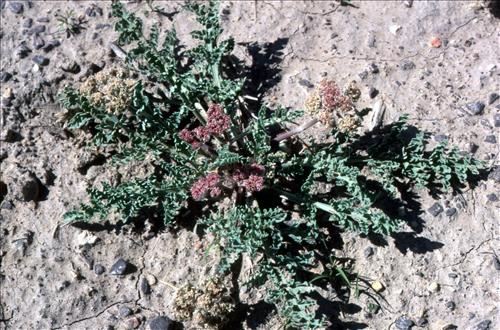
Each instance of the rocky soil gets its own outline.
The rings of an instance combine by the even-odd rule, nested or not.
[[[339,236],[340,255],[355,258],[354,269],[379,291],[352,297],[349,303],[328,305],[339,318],[333,329],[500,329],[499,280],[500,163],[498,158],[500,123],[500,23],[498,5],[477,1],[454,2],[372,1],[352,2],[353,6],[342,6],[336,1],[222,1],[221,14],[226,34],[236,38],[235,55],[253,65],[252,78],[265,80],[269,101],[300,108],[311,87],[326,75],[344,85],[355,79],[362,92],[363,105],[370,106],[382,97],[389,107],[383,122],[389,123],[405,112],[413,124],[432,134],[434,141],[445,140],[487,162],[494,170],[473,189],[466,187],[460,194],[435,197],[417,191],[421,213],[392,237],[361,237],[349,234]],[[0,224],[0,329],[172,329],[172,303],[177,288],[188,282],[203,282],[217,261],[217,256],[206,251],[210,241],[184,229],[176,232],[158,231],[147,223],[141,230],[126,226],[118,228],[105,222],[88,228],[63,225],[62,215],[87,197],[85,189],[99,182],[117,180],[104,158],[85,148],[86,137],[65,130],[56,96],[64,84],[78,84],[91,74],[120,61],[108,47],[115,37],[108,1],[1,1],[1,45]],[[233,321],[227,329],[279,329],[276,312],[258,301],[258,295]],[[191,16],[181,11],[179,2],[154,1],[172,15],[149,13],[149,17],[160,20],[164,28],[174,25],[183,39],[195,25]],[[73,10],[82,27],[76,34],[65,34],[57,19]],[[145,2],[131,1],[126,6],[141,13],[150,11]],[[176,328],[195,329],[194,325],[177,323]]]

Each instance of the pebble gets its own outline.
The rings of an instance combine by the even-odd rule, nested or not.
[[[94,270],[95,274],[100,275],[104,273],[105,271],[105,267],[100,264],[96,264],[95,266],[94,264]]]
[[[379,94],[379,92],[376,88],[372,87],[371,86],[368,92],[369,97],[373,99],[374,98]]]
[[[429,285],[428,290],[431,292],[438,292],[440,290],[440,286],[437,282],[433,282]]]
[[[103,11],[100,7],[93,5],[89,7],[88,7],[85,12],[87,16],[92,17],[94,17],[98,15],[101,16],[103,15]]]
[[[151,287],[147,279],[143,277],[140,283],[140,289],[143,294],[147,295],[151,294]]]
[[[479,146],[476,144],[472,142],[470,142],[468,146],[468,149],[469,153],[475,154],[474,153],[478,151]]]
[[[149,329],[152,330],[169,330],[173,329],[174,325],[174,322],[167,317],[165,316],[158,316],[151,320],[149,324]]]
[[[298,83],[300,83],[298,84],[307,88],[314,88],[314,86],[309,80],[305,79],[300,79]]]
[[[494,102],[500,98],[500,95],[496,93],[491,93],[490,95],[489,93],[488,100],[488,105],[490,105],[494,103]]]
[[[110,274],[113,275],[125,275],[129,269],[130,268],[129,265],[126,261],[121,258],[119,259],[118,259],[112,267],[110,271]]]
[[[43,47],[45,44],[44,40],[37,34],[35,34],[33,38],[33,46],[35,49],[39,49]]]
[[[130,308],[126,306],[121,306],[123,307],[120,307],[118,312],[120,316],[124,318],[133,314],[133,312]]]
[[[418,318],[416,321],[416,325],[419,327],[424,327],[428,325],[428,320],[425,318]]]
[[[486,196],[487,198],[490,202],[494,202],[498,201],[498,198],[496,194],[495,193],[491,193]]]
[[[376,292],[380,292],[384,290],[384,285],[379,281],[373,281],[371,284],[371,288]]]
[[[28,18],[24,20],[23,23],[23,27],[26,28],[31,28],[32,24],[33,24],[33,20],[30,18]]]
[[[401,316],[395,320],[395,325],[397,329],[406,330],[411,329],[411,328],[414,324],[414,322],[412,320],[405,316]]]
[[[401,30],[402,27],[398,25],[391,25],[389,28],[390,33],[394,34],[395,35],[397,34],[399,30]]]
[[[45,52],[49,52],[50,51],[56,47],[60,46],[61,43],[57,40],[56,41],[55,39],[48,42],[43,49]]]
[[[500,127],[500,114],[495,114],[493,117],[494,126],[496,127]]]
[[[15,55],[19,58],[25,58],[31,50],[23,43],[18,47],[17,47],[15,51]]]
[[[500,166],[494,166],[491,170],[489,174],[488,175],[488,179],[490,179],[496,182],[496,183],[500,183]]]
[[[446,216],[450,217],[454,216],[457,212],[457,209],[454,207],[450,208],[445,211]]]
[[[32,59],[35,63],[41,66],[45,66],[49,64],[49,59],[41,55],[35,55]]]
[[[444,326],[440,329],[443,330],[454,330],[459,328],[456,325],[452,324],[448,324]]]
[[[374,74],[378,74],[380,71],[378,67],[375,63],[371,63],[368,68],[370,72]]]
[[[37,22],[43,23],[47,23],[51,20],[47,17],[41,17],[37,19]]]
[[[485,104],[481,102],[473,102],[465,105],[465,110],[471,115],[478,115],[482,114],[485,107]]]
[[[0,141],[7,142],[16,142],[18,139],[20,135],[15,131],[9,128],[5,129],[3,129],[0,133]]]
[[[46,31],[46,26],[44,25],[39,25],[35,26],[32,30],[32,33],[42,33]]]
[[[456,304],[452,301],[448,301],[445,306],[446,306],[447,309],[451,311],[454,311],[456,307]]]
[[[448,136],[447,136],[443,134],[439,134],[435,136],[434,135],[434,140],[437,142],[441,142],[448,141]]]
[[[97,242],[99,238],[91,233],[87,231],[81,231],[76,237],[75,242],[78,247],[88,246],[92,246]]]
[[[364,254],[365,258],[369,258],[370,257],[374,254],[374,250],[373,247],[368,247],[364,250]]]
[[[492,322],[491,320],[484,320],[475,326],[474,330],[489,330]]]
[[[140,326],[141,322],[139,318],[135,317],[131,317],[126,320],[125,321],[126,329],[136,329]]]
[[[12,74],[8,72],[4,71],[3,71],[1,72],[0,73],[0,82],[4,83],[9,81],[12,76]]]
[[[81,69],[79,65],[76,61],[67,59],[68,60],[64,60],[61,64],[60,67],[63,71],[75,74],[79,73]]]
[[[406,61],[403,61],[401,66],[402,70],[408,71],[414,69],[416,66],[414,62],[408,60],[404,60]]]
[[[497,271],[500,271],[500,260],[495,256],[493,256],[493,260],[492,258],[494,267]]]
[[[454,279],[458,278],[458,275],[455,273],[450,273],[449,272],[448,277]]]
[[[13,204],[11,203],[13,202],[7,201],[4,200],[1,204],[0,207],[0,209],[5,209],[10,210],[14,208]]]
[[[439,215],[442,211],[443,213],[443,208],[440,203],[436,202],[428,209],[428,211],[431,215],[435,217]]]
[[[19,14],[23,12],[24,8],[23,4],[19,2],[12,2],[9,4],[9,8],[11,11],[12,12],[16,14]]]
[[[484,138],[484,142],[491,143],[491,144],[495,144],[497,143],[496,136],[494,135],[488,135]]]

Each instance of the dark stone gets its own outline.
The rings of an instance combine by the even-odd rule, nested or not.
[[[362,81],[363,80],[366,79],[368,77],[368,73],[365,69],[365,71],[363,71],[358,75]]]
[[[11,201],[3,201],[0,206],[0,209],[5,209],[10,210],[14,208],[14,207]]]
[[[373,99],[374,98],[379,94],[379,92],[376,88],[372,87],[371,86],[368,92],[369,97]]]
[[[482,321],[476,325],[474,329],[477,330],[489,330],[492,322],[491,320],[484,320]]]
[[[96,17],[97,15],[102,16],[103,14],[103,10],[99,7],[95,5],[91,5],[93,6],[88,7],[85,12],[87,16],[92,17]]]
[[[8,81],[9,81],[12,76],[12,74],[8,72],[3,71],[1,72],[0,73],[0,82],[4,83]]]
[[[491,93],[490,95],[489,93],[488,100],[488,105],[490,105],[494,103],[494,102],[500,98],[500,95],[496,93]]]
[[[488,179],[490,179],[496,182],[496,183],[500,183],[500,166],[494,166],[491,170],[489,174],[488,175]]]
[[[498,201],[498,198],[496,194],[494,193],[490,193],[492,194],[489,194],[486,196],[489,201],[494,202]]]
[[[468,146],[469,152],[470,153],[474,154],[478,150],[479,146],[472,142],[470,142]]]
[[[448,136],[447,136],[443,134],[439,134],[435,136],[434,135],[434,140],[437,142],[441,142],[448,141]]]
[[[309,80],[305,79],[300,79],[298,83],[300,83],[298,84],[307,88],[314,88],[314,86]]]
[[[442,329],[443,330],[454,330],[459,328],[456,325],[452,324],[447,324],[449,325],[445,325]]]
[[[49,59],[41,55],[35,55],[32,59],[35,63],[41,66],[45,66],[49,64]]]
[[[454,279],[458,278],[458,275],[455,273],[450,273],[449,272],[448,277]]]
[[[414,69],[416,66],[413,61],[406,60],[402,62],[401,66],[402,70],[404,70],[406,71]]]
[[[66,63],[65,62],[62,66],[61,64],[61,68],[63,71],[75,74],[79,73],[81,69],[79,65],[76,61],[70,61]]]
[[[378,67],[375,63],[371,63],[368,68],[370,72],[374,74],[378,74],[380,71]]]
[[[32,30],[33,33],[42,33],[46,31],[46,26],[44,25],[39,25],[35,26]]]
[[[364,251],[364,256],[367,258],[371,257],[374,253],[374,251],[373,247],[367,247]]]
[[[119,315],[124,318],[125,317],[129,316],[133,314],[133,312],[130,308],[126,306],[123,306],[119,308]]]
[[[127,274],[130,270],[130,265],[126,261],[121,258],[119,259],[118,259],[112,267],[110,271],[110,274],[113,275],[123,275]]]
[[[158,316],[150,321],[149,326],[150,330],[172,330],[174,326],[174,322],[167,317],[165,316]]]
[[[414,322],[410,319],[405,316],[401,316],[395,321],[395,325],[397,329],[406,330],[411,329],[411,328],[414,324]]]
[[[29,173],[24,176],[20,183],[20,190],[22,195],[22,199],[26,202],[32,201],[36,201],[38,198],[40,191],[40,185],[39,181],[36,177],[36,176],[31,173]]]
[[[435,217],[439,215],[443,210],[443,208],[440,203],[436,202],[428,209],[428,211],[431,215]]]
[[[39,17],[41,18],[37,18],[37,22],[43,23],[47,23],[51,20],[47,17]]]
[[[151,288],[149,283],[146,278],[142,278],[141,282],[140,283],[140,289],[143,294],[147,295],[151,294]]]
[[[35,49],[39,49],[43,47],[45,44],[44,40],[37,34],[35,34],[33,38],[33,46]]]
[[[493,116],[494,126],[496,127],[500,127],[500,114],[496,114]]]
[[[428,320],[425,318],[418,318],[416,322],[416,325],[419,327],[424,327],[428,325]]]
[[[7,128],[0,132],[0,141],[8,142],[10,143],[18,141],[20,136],[17,132],[9,128]]]
[[[60,46],[61,42],[60,44],[59,40],[50,40],[43,49],[45,52],[49,52],[50,51],[56,47]]]
[[[23,43],[15,50],[15,55],[20,58],[25,58],[31,50]]]
[[[457,212],[457,209],[453,207],[448,209],[447,209],[445,213],[446,215],[446,216],[450,217],[454,216]]]
[[[12,2],[9,4],[9,8],[11,11],[12,12],[16,14],[21,14],[23,12],[24,8],[23,4],[19,2]]]
[[[498,271],[500,271],[500,260],[495,256],[493,256],[493,260],[494,268]]]
[[[494,135],[487,135],[484,139],[485,142],[489,143],[496,144],[497,140],[496,141],[496,136]]]
[[[98,24],[97,23],[95,29],[97,30],[101,30],[104,29],[111,28],[111,25],[106,23],[105,24],[101,23]]]
[[[485,107],[485,104],[481,102],[473,102],[465,105],[465,109],[469,114],[474,115],[478,115],[482,114]]]
[[[456,304],[452,301],[448,301],[446,304],[446,308],[451,311],[455,310],[456,306]]]
[[[105,267],[100,264],[96,264],[95,266],[94,264],[94,272],[98,275],[100,275],[104,273],[105,271]]]
[[[26,28],[31,28],[32,24],[33,24],[33,20],[30,18],[28,18],[24,20],[23,23],[23,27]]]

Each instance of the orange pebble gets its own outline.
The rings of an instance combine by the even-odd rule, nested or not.
[[[433,48],[440,48],[442,44],[442,43],[441,39],[437,37],[433,37],[430,42],[430,46]]]

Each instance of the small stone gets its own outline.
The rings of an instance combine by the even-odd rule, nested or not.
[[[41,18],[37,18],[37,22],[43,23],[47,23],[51,21],[50,20],[48,17],[39,17]]]
[[[143,294],[147,295],[151,294],[151,288],[149,283],[146,278],[142,278],[140,284],[140,289]]]
[[[450,217],[454,216],[457,212],[457,209],[454,207],[450,208],[445,211],[446,216]]]
[[[372,289],[376,292],[382,292],[384,289],[384,285],[379,281],[373,281],[371,284]]]
[[[398,25],[391,25],[389,28],[390,33],[394,34],[395,35],[400,31],[402,27]]]
[[[500,183],[500,166],[494,166],[491,170],[488,175],[488,179],[490,179],[496,182],[496,183]]]
[[[448,277],[454,279],[458,278],[458,275],[455,273],[450,273],[449,272]]]
[[[395,320],[395,325],[397,329],[406,330],[411,329],[411,328],[414,324],[414,322],[412,320],[405,316],[401,316]]]
[[[33,20],[30,18],[28,18],[24,20],[23,23],[23,27],[26,28],[31,28],[32,24],[33,24]]]
[[[408,71],[414,69],[416,66],[414,62],[408,60],[404,60],[401,65],[402,70]]]
[[[31,50],[23,43],[18,47],[17,47],[14,53],[19,58],[25,58]]]
[[[60,46],[60,44],[61,44],[59,40],[52,40],[48,42],[43,49],[45,52],[49,52],[50,51],[56,47]]]
[[[492,258],[494,267],[497,271],[500,271],[500,260],[495,256],[493,256],[493,260]]]
[[[494,125],[496,127],[500,127],[500,112],[499,114],[495,114],[493,117]]]
[[[434,293],[439,291],[440,290],[440,286],[437,282],[433,282],[429,285],[428,289],[429,291]]]
[[[72,60],[66,60],[61,63],[60,67],[63,71],[75,74],[79,73],[81,69],[79,65],[76,61]]]
[[[380,71],[378,67],[375,63],[371,63],[368,68],[370,72],[374,74],[378,74]]]
[[[97,15],[102,16],[103,14],[103,10],[99,7],[95,5],[91,5],[93,6],[88,7],[85,12],[87,16],[92,17],[96,17]]]
[[[486,196],[487,198],[490,202],[494,202],[498,201],[498,198],[496,194],[495,193],[491,193]]]
[[[491,143],[491,144],[495,144],[497,143],[496,136],[494,135],[488,135],[484,138],[484,142]]]
[[[81,231],[77,236],[75,240],[76,244],[78,247],[89,246],[93,246],[99,239],[98,237],[87,231]]]
[[[0,73],[0,82],[3,83],[8,82],[12,76],[12,74],[8,72],[4,71],[3,71],[1,72]]]
[[[126,318],[125,323],[126,329],[136,329],[140,326],[141,322],[139,318],[135,317],[131,317],[127,319]]]
[[[368,247],[364,250],[364,254],[365,258],[369,258],[370,257],[374,254],[374,250],[373,247]]]
[[[146,275],[146,278],[149,284],[151,285],[155,285],[157,282],[157,280],[155,276],[151,274],[147,274],[149,275]]]
[[[358,75],[360,78],[362,80],[366,79],[368,76],[368,72],[369,71],[365,70],[358,74]]]
[[[474,329],[477,330],[489,330],[492,322],[491,320],[484,320],[477,324]]]
[[[46,31],[46,26],[44,25],[39,25],[35,26],[32,30],[32,34],[33,33],[37,34],[42,33]]]
[[[33,38],[33,46],[35,49],[39,49],[43,47],[45,44],[44,40],[37,34],[35,34]]]
[[[448,136],[447,136],[443,134],[439,134],[435,136],[434,135],[434,140],[437,142],[441,142],[448,141]]]
[[[500,98],[500,95],[496,93],[491,93],[490,95],[489,93],[488,100],[488,105],[490,105],[494,103],[494,102]]]
[[[133,312],[130,308],[126,306],[123,306],[119,308],[119,315],[123,318],[124,318],[133,314]]]
[[[425,318],[418,318],[416,322],[416,325],[419,327],[424,327],[428,325],[428,320]]]
[[[448,301],[445,306],[446,306],[447,309],[451,311],[454,311],[456,307],[456,304],[452,301]]]
[[[71,282],[67,280],[66,280],[62,282],[57,289],[58,291],[62,291],[63,290],[69,286],[70,286]]]
[[[13,209],[14,207],[11,201],[5,201],[5,200],[1,203],[0,208],[0,209],[4,209],[9,210]]]
[[[300,79],[298,83],[300,83],[298,84],[307,88],[314,88],[314,86],[309,80],[305,79]]]
[[[373,99],[374,98],[379,94],[379,92],[376,88],[372,87],[371,86],[368,92],[369,97]]]
[[[112,267],[110,273],[112,275],[125,275],[130,269],[129,265],[126,261],[121,258],[119,259],[118,259]]]
[[[100,264],[96,264],[95,266],[94,264],[94,270],[95,274],[100,275],[104,273],[105,271],[105,267]]]
[[[473,102],[465,105],[465,110],[471,115],[478,115],[482,114],[485,107],[485,104],[481,102]]]
[[[49,59],[41,55],[35,55],[32,59],[35,63],[41,66],[45,66],[49,64]]]
[[[443,330],[454,330],[459,328],[456,325],[452,324],[448,324],[444,326],[440,329]]]
[[[468,145],[468,149],[469,153],[473,154],[478,151],[479,146],[476,144],[472,142],[471,141]]]
[[[9,9],[15,14],[19,14],[23,12],[24,8],[23,4],[19,2],[11,2],[9,5]]]
[[[443,208],[440,203],[436,202],[428,209],[428,211],[431,215],[435,217],[439,215],[442,211],[443,213]]]
[[[168,318],[169,317],[163,316],[158,316],[151,320],[149,324],[149,329],[152,330],[172,330],[174,325],[173,321]]]

